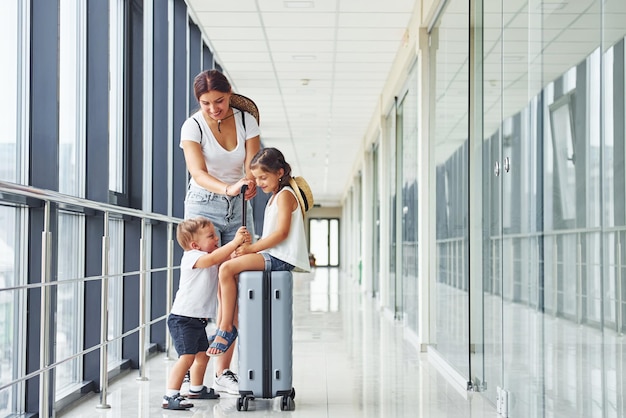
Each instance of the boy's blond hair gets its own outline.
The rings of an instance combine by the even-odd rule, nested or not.
[[[212,223],[209,219],[202,217],[197,217],[195,218],[187,219],[182,222],[177,226],[177,230],[176,234],[178,243],[183,249],[188,250],[191,248],[191,244],[194,240],[198,232],[202,229],[208,226],[214,227]]]

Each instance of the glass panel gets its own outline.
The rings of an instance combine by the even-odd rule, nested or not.
[[[372,250],[373,262],[372,266],[373,270],[373,283],[372,287],[374,296],[378,296],[379,292],[380,274],[380,223],[381,209],[380,186],[380,179],[381,177],[379,160],[380,156],[379,150],[379,146],[375,145],[372,154],[372,169],[374,176],[372,188],[373,188],[373,199],[372,203],[374,215],[373,235]]]
[[[123,0],[111,0],[110,4],[109,59],[109,75],[110,79],[109,100],[109,190],[119,193],[124,193],[124,181],[123,124],[123,104],[124,82],[123,59],[124,55],[123,40],[124,31],[123,26],[124,19],[123,14],[124,7]]]
[[[21,26],[20,0],[5,0],[0,3],[0,25],[3,29],[0,39],[0,55],[13,64],[0,66],[0,89],[3,93],[3,98],[0,102],[0,125],[2,129],[0,136],[0,179],[16,183],[21,181],[19,174],[19,168],[21,164],[19,148],[21,132],[20,121],[27,115],[23,114],[24,104],[24,95],[22,82],[25,78],[23,76],[22,57],[28,55],[28,50],[23,47],[23,35],[26,28]]]
[[[122,361],[122,341],[118,338],[122,333],[123,293],[124,267],[123,263],[124,245],[124,222],[119,219],[111,219],[109,222],[110,248],[109,257],[109,272],[110,276],[108,294],[108,340],[117,339],[109,343],[108,350],[108,363],[109,369],[115,368]]]
[[[602,362],[595,365],[602,366],[602,382],[598,382],[597,369],[593,371],[594,383],[603,386],[604,416],[614,418],[626,416],[626,346],[624,342],[626,287],[626,226],[626,124],[626,100],[625,96],[626,76],[626,27],[623,22],[626,17],[626,2],[618,0],[606,0],[604,4],[602,20],[603,62],[599,72],[592,75],[602,75],[601,124],[603,135],[600,146],[602,159],[600,165],[594,164],[587,176],[600,175],[600,197],[592,197],[602,204],[597,215],[603,228],[600,238],[591,244],[604,249],[600,260],[601,264],[592,271],[588,267],[586,277],[594,277],[593,284],[588,284],[586,290],[595,296],[587,298],[583,308],[602,318]]]
[[[23,299],[23,292],[4,289],[25,284],[20,282],[19,243],[19,233],[17,227],[20,223],[18,218],[20,210],[10,207],[0,206],[0,354],[0,386],[4,386],[18,377],[25,359],[21,357],[24,350],[20,349],[24,344],[25,336],[20,325],[20,303]],[[0,391],[0,416],[10,416],[12,412],[18,411],[18,403],[19,389],[14,385]]]
[[[396,109],[395,154],[395,180],[391,187],[394,191],[393,208],[393,224],[395,231],[392,235],[397,241],[391,243],[395,249],[395,257],[394,316],[399,319],[404,319],[404,276],[403,272],[404,268],[403,263],[403,200],[401,185],[403,175],[402,171],[403,165],[404,109],[404,102],[406,95],[398,102]]]
[[[417,140],[418,136],[417,115],[417,65],[414,65],[409,74],[409,89],[402,104],[403,108],[402,165],[402,244],[403,291],[405,303],[405,318],[409,327],[418,334],[418,253],[417,237],[418,231],[418,192],[417,173],[418,167]]]
[[[57,291],[55,362],[60,362],[76,354],[82,350],[83,333],[83,292],[84,284],[73,280],[84,276],[84,215],[60,212],[58,228],[58,268],[57,279],[59,283]],[[57,399],[61,397],[76,384],[82,382],[82,364],[81,357],[65,362],[58,366],[55,373],[56,383],[55,387]],[[66,280],[72,282],[64,284]]]
[[[329,254],[330,256],[329,265],[335,267],[339,265],[339,219],[329,219],[329,232],[328,230],[329,237]]]
[[[59,47],[59,139],[60,143],[59,154],[59,191],[63,193],[81,197],[84,197],[84,140],[85,136],[84,123],[84,90],[83,86],[84,74],[84,11],[80,3],[73,0],[60,0]]]
[[[467,238],[469,234],[468,225],[468,118],[469,72],[468,25],[469,2],[462,0],[452,0],[447,3],[445,12],[438,25],[431,33],[431,59],[435,67],[431,74],[430,84],[435,101],[433,121],[430,140],[434,150],[436,201],[436,279],[434,290],[433,316],[436,322],[434,331],[437,349],[447,362],[469,381],[469,334],[468,251]]]
[[[315,258],[315,264],[318,266],[328,266],[329,262],[328,255],[328,221],[325,219],[310,219],[309,224],[310,243],[309,245],[310,251]]]
[[[388,224],[389,244],[389,251],[388,270],[389,280],[387,286],[387,299],[383,304],[395,313],[396,295],[396,229],[396,153],[395,116],[395,110],[387,116],[385,122],[385,140],[388,147],[387,152],[388,162],[383,162],[382,166],[383,172],[387,181],[389,218]]]

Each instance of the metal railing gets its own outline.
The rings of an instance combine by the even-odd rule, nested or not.
[[[183,220],[174,217],[127,208],[66,195],[60,193],[7,182],[0,181],[0,205],[21,207],[30,206],[28,202],[42,202],[44,213],[41,243],[41,283],[18,283],[14,286],[0,288],[0,292],[22,290],[40,289],[41,293],[40,342],[40,366],[38,370],[20,376],[12,381],[0,386],[0,391],[33,378],[39,375],[39,417],[50,417],[50,395],[50,372],[59,365],[100,349],[100,402],[97,408],[111,408],[107,403],[109,373],[108,368],[108,344],[138,332],[139,340],[139,380],[147,380],[145,376],[146,350],[146,335],[147,327],[165,319],[171,308],[173,291],[173,272],[176,267],[173,262],[174,244],[174,226]],[[52,287],[69,282],[53,280],[52,265],[52,232],[50,228],[53,204],[65,210],[83,211],[87,210],[103,214],[103,229],[101,259],[101,276],[77,278],[75,282],[101,281],[100,344],[84,349],[69,357],[50,363],[50,345],[52,341],[50,318]],[[110,274],[109,263],[109,221],[110,215],[141,220],[141,236],[139,240],[139,272],[124,272],[121,276],[139,275],[139,325],[110,340],[108,336],[108,290]],[[146,253],[147,243],[144,235],[149,223],[163,223],[167,225],[167,254],[166,267],[147,270]],[[146,321],[146,285],[147,275],[159,271],[166,271],[167,280],[166,301],[166,314],[150,321]],[[166,338],[165,347],[167,356],[171,343],[169,334],[165,332]]]
[[[589,323],[599,326],[601,320],[585,313],[592,298],[602,299],[602,305],[611,307],[604,316],[604,326],[612,327],[620,336],[624,330],[623,315],[625,301],[622,294],[624,265],[622,258],[622,243],[626,228],[622,226],[579,228],[522,233],[510,233],[489,236],[489,245],[482,249],[489,249],[490,254],[484,254],[482,259],[490,261],[490,271],[484,271],[479,280],[487,279],[485,292],[500,296],[506,301],[538,307],[542,306],[545,312],[555,317],[563,317],[577,324]],[[454,288],[466,290],[463,285],[467,279],[467,272],[463,271],[466,237],[437,240],[438,281]],[[607,274],[615,290],[592,294],[588,292],[601,288],[599,281],[604,279],[603,275],[595,275],[591,272],[595,268]],[[510,291],[515,287],[527,290],[522,298],[514,298]],[[565,312],[564,304],[567,297],[574,305],[574,312]],[[543,298],[543,302],[531,299],[532,291],[544,292],[535,296]],[[604,240],[603,253],[593,244]],[[526,243],[526,253],[521,253],[518,247]],[[522,267],[537,274],[523,274]],[[539,269],[543,280],[539,282]],[[591,286],[592,280],[597,286]]]

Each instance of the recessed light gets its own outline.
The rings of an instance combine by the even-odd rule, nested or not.
[[[559,10],[564,8],[567,4],[566,2],[539,2],[538,7],[544,10]]]
[[[284,6],[287,8],[313,8],[314,6],[314,2],[312,1],[297,1],[293,0],[295,1],[284,1]]]
[[[292,57],[294,61],[312,61],[316,60],[316,56],[314,55],[294,55]]]

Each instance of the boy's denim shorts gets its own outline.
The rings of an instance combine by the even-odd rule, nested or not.
[[[179,356],[187,354],[195,354],[206,351],[209,347],[207,335],[205,328],[208,322],[207,319],[187,317],[174,314],[169,314],[167,322],[174,346]]]
[[[266,264],[269,262],[271,267],[271,271],[291,271],[296,267],[275,257],[266,252],[261,252],[261,254],[265,260]]]
[[[242,217],[243,213],[242,200],[243,198],[241,194],[234,196],[228,196],[211,192],[203,188],[189,184],[184,204],[184,218],[187,219],[202,216],[210,220],[214,225],[216,232],[220,238],[220,246],[233,240],[237,231],[242,225]],[[247,208],[247,217],[246,226],[251,236],[254,236],[254,226],[250,201],[246,202]]]

